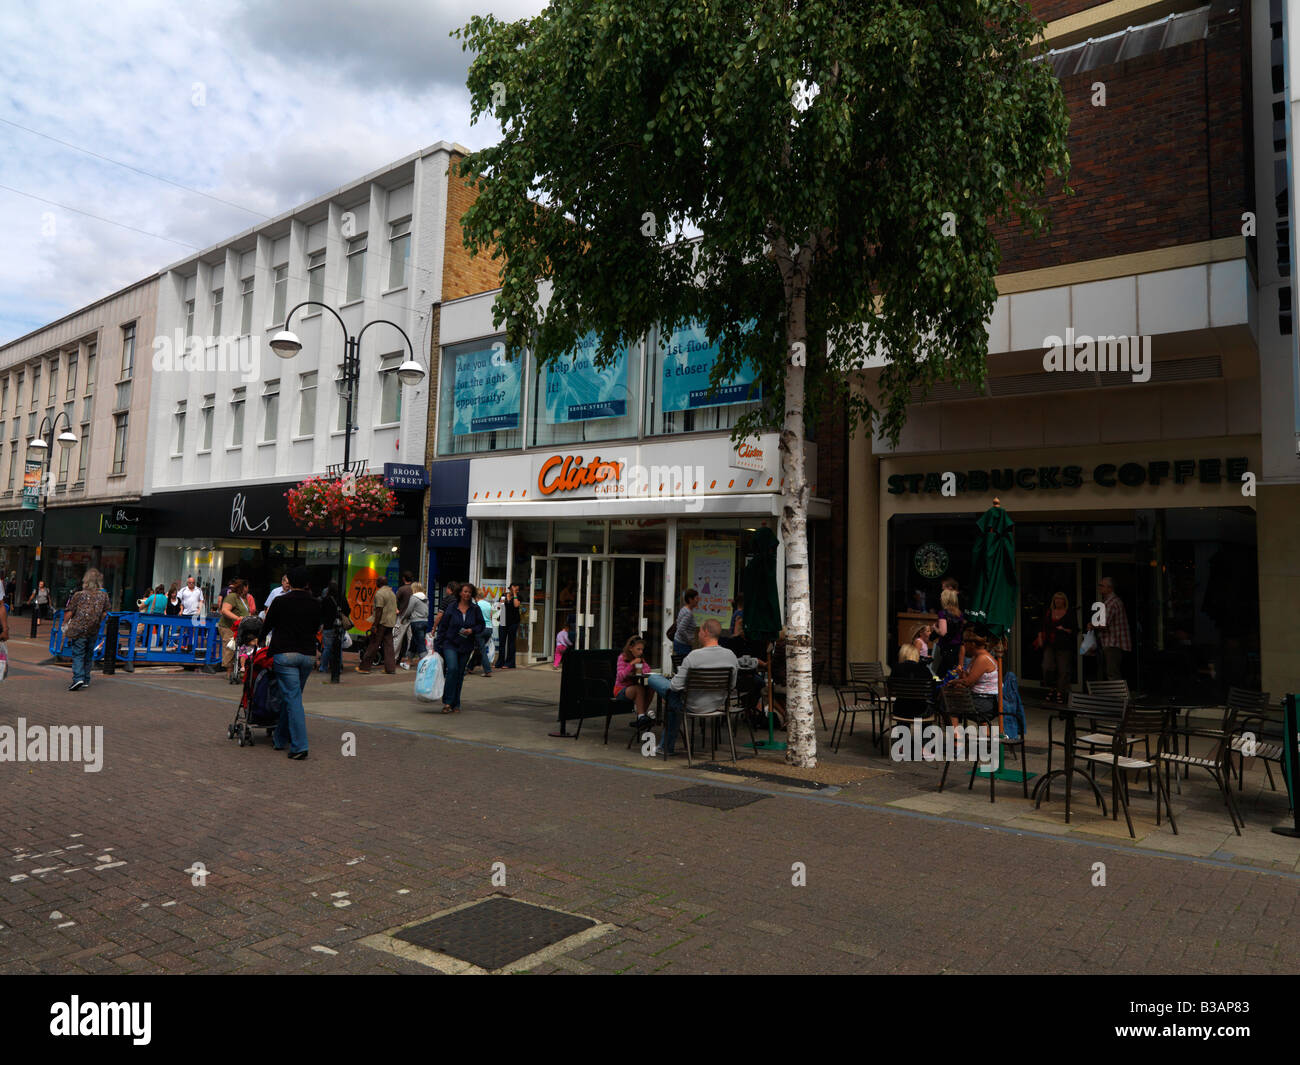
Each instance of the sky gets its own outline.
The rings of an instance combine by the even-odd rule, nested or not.
[[[32,2],[4,0],[0,13],[0,212],[0,345],[154,273],[164,266],[442,139],[479,149],[500,134],[490,118],[471,126],[465,78],[470,57],[449,34],[478,12],[513,20],[540,12],[545,0],[257,0],[188,4],[147,0]]]

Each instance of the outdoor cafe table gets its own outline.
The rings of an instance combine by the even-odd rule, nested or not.
[[[1093,791],[1105,815],[1105,801],[1094,779],[1083,767],[1074,765],[1074,754],[1077,732],[1076,718],[1082,712],[1090,719],[1118,727],[1123,713],[1109,714],[1099,713],[1094,707],[1085,710],[1065,705],[1054,707],[1055,712],[1065,719],[1064,758],[1064,768],[1056,769],[1044,774],[1036,783],[1031,796],[1035,801],[1035,809],[1039,808],[1043,799],[1049,795],[1051,781],[1056,777],[1065,776],[1065,822],[1069,824],[1072,792],[1072,775],[1077,772],[1082,775]]]

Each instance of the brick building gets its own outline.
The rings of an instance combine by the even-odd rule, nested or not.
[[[1080,621],[1088,621],[1101,577],[1112,577],[1133,631],[1123,674],[1137,690],[1185,697],[1218,697],[1230,683],[1280,693],[1300,687],[1300,655],[1290,644],[1282,604],[1295,589],[1298,571],[1284,543],[1300,509],[1295,429],[1296,363],[1291,332],[1289,197],[1282,3],[1038,0],[1029,6],[1046,21],[1045,42],[1070,107],[1071,197],[1053,193],[1051,231],[1036,240],[1006,228],[997,305],[989,327],[988,383],[983,396],[945,384],[914,404],[898,447],[860,434],[850,442],[845,584],[861,591],[845,604],[846,658],[893,662],[896,647],[936,608],[940,579],[955,576],[968,591],[975,520],[998,496],[1017,524],[1019,615],[1008,664],[1030,686],[1044,679],[1034,640],[1050,597],[1063,591]],[[1092,367],[1057,369],[1067,344],[1073,353],[1093,352]],[[1096,677],[1095,660],[1076,658],[1071,684]],[[1129,351],[1151,352],[1140,370]]]

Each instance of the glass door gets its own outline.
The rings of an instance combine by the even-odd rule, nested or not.
[[[665,572],[665,561],[663,557],[642,557],[641,562],[641,607],[640,630],[646,638],[645,658],[648,664],[655,669],[662,668],[662,654],[666,624],[663,619],[663,592]]]
[[[1076,626],[1086,625],[1088,603],[1081,604],[1081,561],[1077,559],[1043,556],[1023,556],[1017,559],[1017,575],[1019,586],[1019,622],[1013,635],[1014,647],[1013,666],[1021,686],[1044,684],[1043,650],[1034,646],[1034,641],[1041,631],[1044,617],[1055,594],[1059,592],[1066,594],[1070,608],[1070,615]],[[1075,654],[1072,658],[1071,690],[1082,691],[1078,669],[1079,659]]]

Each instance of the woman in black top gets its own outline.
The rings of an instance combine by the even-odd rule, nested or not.
[[[280,713],[273,739],[276,750],[289,746],[289,759],[300,760],[307,758],[308,748],[302,692],[315,665],[317,638],[322,622],[322,602],[310,595],[308,570],[300,565],[289,572],[290,590],[277,597],[268,609],[265,624],[271,635],[269,650],[273,657],[274,678],[280,697]]]
[[[1069,607],[1068,599],[1064,592],[1056,592],[1044,612],[1041,630],[1032,645],[1043,652],[1043,686],[1053,683],[1053,690],[1048,693],[1046,701],[1061,704],[1065,702],[1070,685],[1072,664],[1076,653],[1076,640],[1078,626]]]
[[[443,713],[459,712],[461,692],[465,666],[476,647],[476,635],[484,630],[485,625],[482,613],[477,604],[477,590],[471,583],[465,583],[459,588],[457,601],[443,611],[435,635],[434,650],[443,657],[446,670],[443,698]]]

